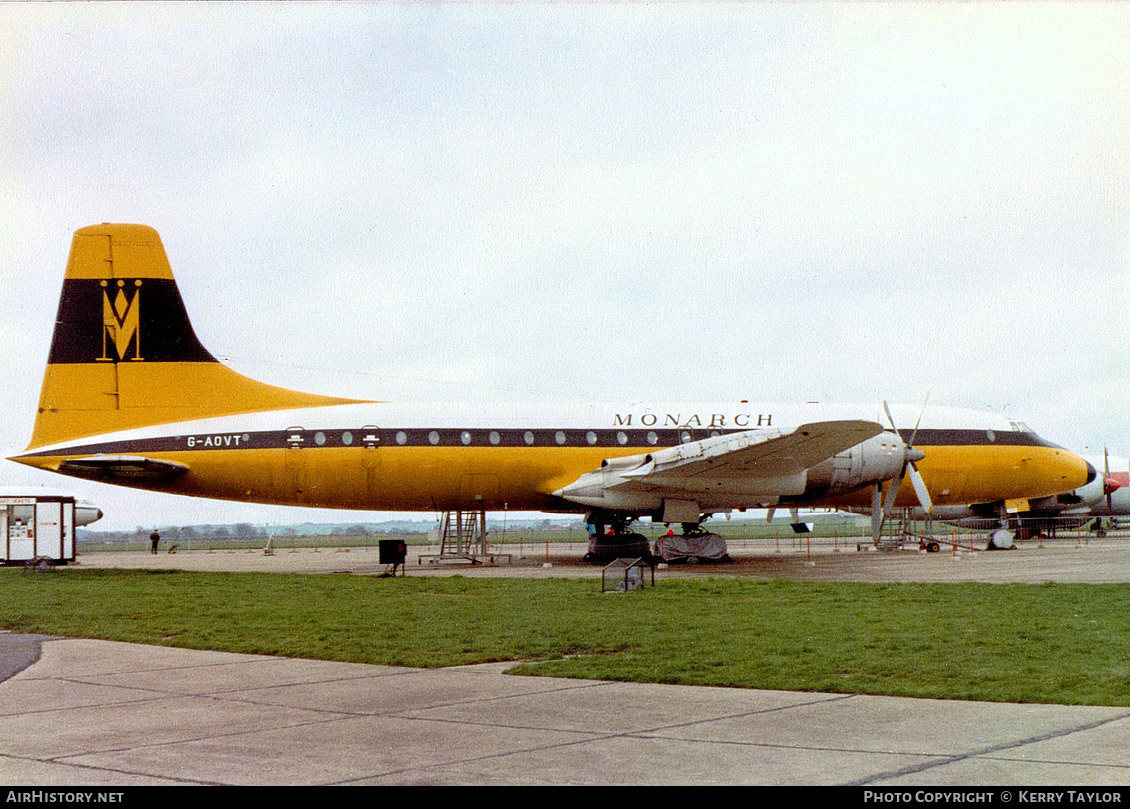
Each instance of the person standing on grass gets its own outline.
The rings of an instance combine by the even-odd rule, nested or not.
[[[160,540],[160,536],[156,528],[150,535],[151,549],[151,554],[158,554],[158,545]]]

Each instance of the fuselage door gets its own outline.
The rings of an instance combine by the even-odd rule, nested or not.
[[[304,449],[307,442],[306,430],[300,426],[292,426],[286,430],[285,441],[286,445],[285,458],[284,490],[292,491],[300,502],[307,487],[306,456]]]
[[[366,425],[360,429],[357,441],[362,445],[362,463],[365,479],[365,487],[369,497],[375,500],[379,499],[381,492],[381,483],[378,472],[382,453],[378,449],[380,445],[380,431],[377,425]]]

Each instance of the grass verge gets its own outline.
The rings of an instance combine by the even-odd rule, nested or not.
[[[665,580],[657,588],[625,594],[602,594],[594,580],[552,579],[380,578],[352,576],[117,570],[58,570],[43,575],[0,570],[0,626],[11,630],[239,652],[419,667],[435,667],[503,660],[521,661],[517,673],[618,680],[997,701],[1130,705],[1130,585],[1044,584],[879,584],[772,581],[725,578]]]

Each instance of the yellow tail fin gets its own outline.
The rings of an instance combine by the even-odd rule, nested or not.
[[[286,390],[247,378],[224,366],[202,346],[193,331],[158,233],[148,226],[129,224],[103,224],[80,229],[74,234],[33,434],[28,449],[92,435],[169,422],[249,412],[346,403],[357,401]]]

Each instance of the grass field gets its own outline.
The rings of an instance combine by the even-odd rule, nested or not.
[[[582,678],[1001,701],[1130,705],[1130,585],[861,584],[747,580],[732,578],[664,580],[659,587],[623,594],[603,594],[592,580],[555,579],[381,578],[350,576],[115,570],[59,570],[35,575],[13,569],[0,571],[0,626],[11,630],[251,653],[422,667],[432,667],[504,660],[522,661],[516,672]]]

